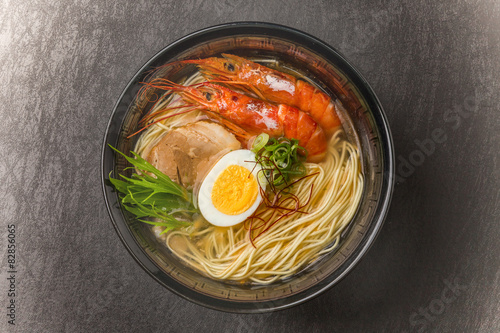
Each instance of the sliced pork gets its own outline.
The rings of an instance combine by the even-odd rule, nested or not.
[[[169,176],[173,180],[182,184],[188,188],[196,188],[214,163],[227,152],[241,148],[240,142],[228,131],[222,126],[212,122],[206,121],[200,121],[198,122],[175,128],[165,135],[148,153],[146,160],[162,172]]]

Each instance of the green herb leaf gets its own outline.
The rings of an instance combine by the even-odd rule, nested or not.
[[[123,180],[109,177],[110,181],[120,195],[122,207],[137,217],[139,221],[149,224],[166,227],[162,233],[172,229],[188,226],[190,224],[186,220],[199,211],[193,205],[191,200],[192,196],[186,189],[172,180],[134,152],[131,152],[135,158],[129,157],[110,145],[112,149],[123,156],[138,172],[129,177],[119,174]],[[144,218],[161,220],[159,221],[144,220]]]
[[[174,182],[166,175],[161,172],[137,154],[135,152],[131,152],[135,157],[135,159],[126,155],[110,145],[109,145],[112,149],[122,155],[128,162],[132,164],[135,168],[144,173],[149,172],[153,174],[157,177],[158,183],[164,186],[168,189],[170,193],[182,196],[187,199],[189,198],[187,192],[187,190],[180,185]],[[154,182],[154,178],[146,174],[142,177],[150,182]]]

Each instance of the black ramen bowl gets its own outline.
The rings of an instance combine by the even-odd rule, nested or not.
[[[370,86],[355,68],[336,50],[312,36],[288,27],[265,23],[240,22],[220,25],[197,31],[167,46],[144,65],[131,80],[116,103],[107,128],[102,149],[102,186],[108,210],[115,229],[126,247],[142,268],[162,285],[178,295],[203,306],[228,312],[255,313],[284,309],[304,302],[320,294],[336,284],[352,270],[369,249],[381,228],[389,207],[394,181],[394,156],[392,139],[386,118],[379,101]],[[361,160],[365,182],[361,203],[355,216],[343,234],[337,250],[322,257],[304,270],[287,280],[266,285],[237,284],[209,278],[188,267],[173,255],[168,250],[154,235],[149,225],[136,220],[121,208],[117,194],[109,183],[109,175],[121,173],[126,165],[124,159],[114,154],[107,144],[127,153],[133,148],[135,138],[126,138],[136,130],[139,119],[149,110],[150,106],[138,104],[135,98],[141,82],[153,68],[178,60],[219,56],[222,52],[252,57],[259,56],[272,57],[303,72],[329,94],[335,96],[341,101],[348,113],[344,120],[344,128],[349,139],[357,145],[361,153]],[[183,74],[172,71],[169,77]]]

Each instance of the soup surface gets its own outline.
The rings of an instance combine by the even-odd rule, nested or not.
[[[180,223],[170,225],[157,216],[141,216],[152,224],[151,229],[173,254],[196,270],[212,278],[245,283],[267,284],[293,276],[323,255],[338,248],[342,232],[353,218],[362,195],[364,181],[357,147],[347,140],[340,119],[348,118],[339,100],[326,94],[313,82],[298,71],[273,59],[241,58],[234,55],[222,55],[216,58],[186,61],[185,65],[194,68],[188,77],[172,82],[161,74],[161,69],[146,83],[138,98],[151,100],[155,104],[142,121],[134,151],[188,193],[189,208],[168,213]]]

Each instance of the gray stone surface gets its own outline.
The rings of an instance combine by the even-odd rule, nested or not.
[[[366,2],[362,1],[207,1],[197,0],[145,2],[92,1],[56,2],[3,0],[0,7],[0,205],[1,221],[0,332],[275,332],[499,332],[500,295],[499,228],[500,184],[499,161],[500,137],[499,93],[500,63],[500,7],[497,1]],[[317,36],[342,52],[365,76],[380,98],[392,127],[400,176],[386,223],[374,246],[354,271],[340,284],[314,300],[288,310],[262,315],[240,315],[223,313],[199,307],[165,290],[137,265],[121,243],[107,214],[100,186],[100,146],[113,105],[130,78],[155,53],[174,40],[203,27],[238,20],[257,20],[284,24]],[[16,225],[16,326],[8,325],[7,226]],[[432,152],[418,147],[429,141],[436,131],[441,134]],[[406,161],[413,161],[416,167],[405,168]]]

